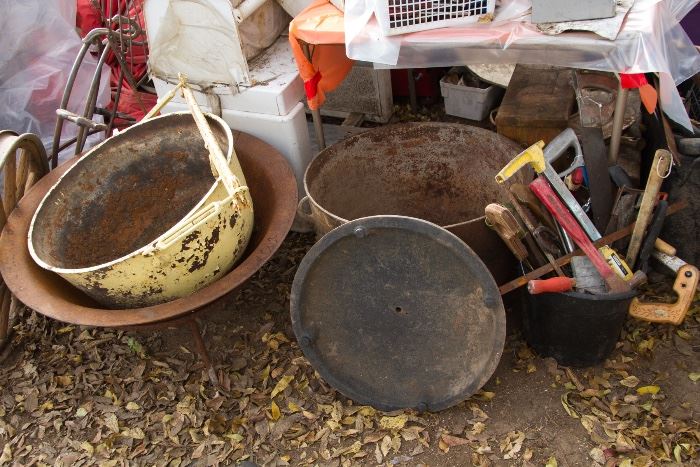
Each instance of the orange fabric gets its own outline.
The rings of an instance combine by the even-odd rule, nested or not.
[[[318,109],[323,103],[325,99],[325,93],[334,89],[342,82],[351,69],[353,61],[347,58],[345,52],[344,38],[343,13],[336,8],[326,0],[316,0],[290,22],[289,37],[290,43],[302,80],[304,81],[308,104],[311,109]],[[311,54],[311,60],[307,60],[300,41],[307,43]]]
[[[645,75],[641,73],[634,74],[620,73],[620,83],[622,88],[628,89],[639,88],[640,98],[646,109],[649,114],[653,114],[656,108],[658,99],[658,94],[655,88],[649,84]]]
[[[653,114],[656,108],[658,99],[658,93],[654,87],[647,83],[643,85],[639,88],[640,97],[646,109],[649,114]]]

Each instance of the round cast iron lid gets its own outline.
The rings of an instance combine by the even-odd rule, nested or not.
[[[400,216],[372,216],[351,221],[333,230],[314,245],[302,261],[294,279],[291,295],[291,318],[296,337],[307,359],[327,382],[353,401],[387,411],[406,408],[434,411],[441,410],[463,401],[484,385],[495,369],[502,354],[505,336],[505,312],[497,286],[485,265],[471,249],[457,237],[439,226],[420,219]]]

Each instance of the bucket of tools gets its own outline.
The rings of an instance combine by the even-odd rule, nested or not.
[[[554,358],[561,366],[584,367],[595,365],[604,361],[614,349],[627,316],[630,304],[637,292],[633,290],[625,293],[607,294],[593,294],[574,292],[527,295],[523,318],[523,334],[528,344],[541,356]]]

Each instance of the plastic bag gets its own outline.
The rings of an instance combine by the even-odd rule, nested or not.
[[[40,137],[46,148],[50,151],[56,119],[55,111],[59,107],[68,76],[81,46],[81,41],[75,29],[76,0],[54,0],[48,2],[44,0],[0,0],[0,27],[3,32],[0,41],[0,129],[10,129],[19,133],[34,132]],[[84,104],[96,67],[97,59],[88,55],[78,73],[68,107],[71,111],[82,114]],[[103,73],[97,103],[102,107],[109,100],[106,69]],[[62,141],[74,137],[77,132],[75,125],[65,124]]]

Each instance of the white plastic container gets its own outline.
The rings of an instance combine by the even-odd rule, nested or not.
[[[472,120],[480,121],[484,119],[494,107],[504,92],[502,88],[492,85],[485,88],[472,87],[460,84],[453,84],[446,82],[444,76],[440,81],[441,93],[444,98],[445,104],[445,112],[450,115],[456,116]]]
[[[387,36],[419,31],[472,23],[477,21],[481,16],[495,12],[495,0],[377,0],[375,8],[375,14],[383,32]]]

